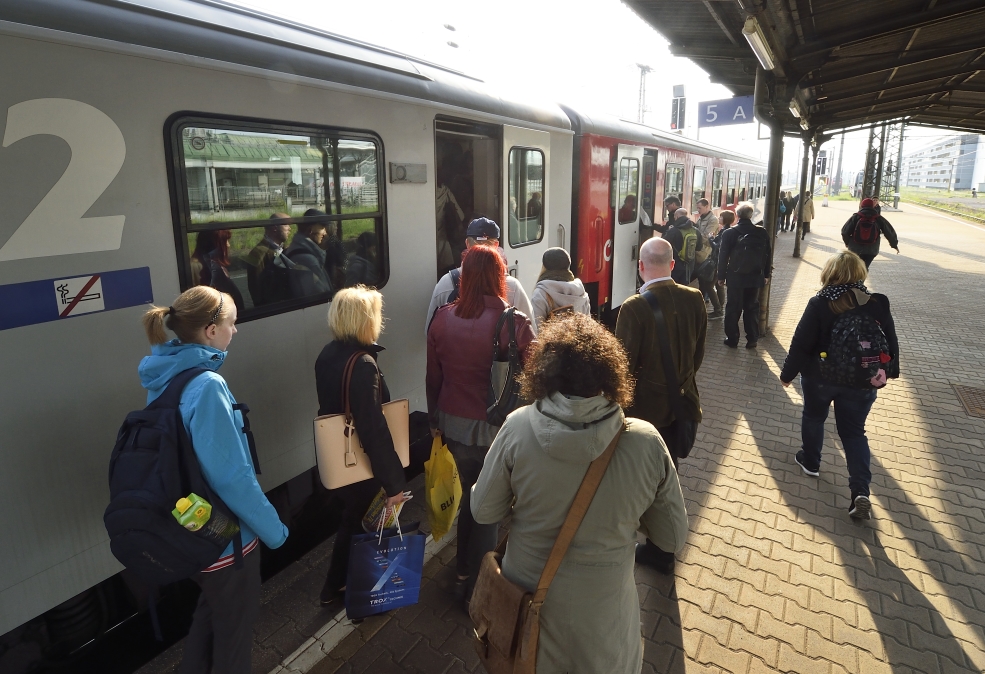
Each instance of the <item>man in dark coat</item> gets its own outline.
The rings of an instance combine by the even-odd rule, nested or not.
[[[690,220],[686,209],[678,208],[674,215],[674,220],[663,235],[663,239],[671,243],[675,264],[672,274],[673,279],[680,285],[688,285],[691,280],[695,265],[696,255],[704,246],[700,232]]]
[[[629,368],[636,381],[633,405],[625,411],[627,416],[643,419],[653,424],[666,442],[675,466],[689,452],[702,416],[695,375],[703,360],[708,319],[702,294],[699,290],[678,284],[672,279],[673,250],[666,239],[653,238],[645,241],[640,250],[639,273],[644,282],[638,294],[625,301],[619,311],[615,332],[626,348]],[[643,292],[650,292],[656,297],[664,316],[670,338],[670,348],[683,398],[676,413],[670,399],[655,316]],[[663,573],[673,573],[674,554],[662,551],[648,540],[646,545],[637,547],[637,561],[653,566]]]
[[[848,250],[855,253],[864,261],[867,269],[879,252],[881,236],[885,236],[891,247],[899,253],[897,234],[891,224],[877,212],[873,199],[867,198],[862,200],[860,210],[849,218],[843,227],[841,232],[843,240]]]
[[[725,345],[730,348],[737,348],[739,336],[738,320],[742,315],[746,337],[746,349],[756,348],[759,336],[759,291],[770,279],[772,262],[770,237],[764,228],[753,224],[751,220],[755,207],[749,202],[742,202],[736,207],[737,225],[723,232],[721,236],[718,270],[718,283],[726,286],[727,296],[724,321]]]

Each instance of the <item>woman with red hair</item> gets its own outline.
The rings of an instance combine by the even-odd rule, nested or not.
[[[486,421],[487,395],[490,387],[494,334],[499,319],[508,308],[504,264],[498,251],[486,246],[473,246],[464,255],[458,300],[437,309],[428,331],[426,391],[432,434],[442,434],[457,464],[462,490],[458,527],[456,596],[465,600],[473,586],[483,556],[494,549],[498,541],[498,524],[478,525],[473,518],[470,505],[471,490],[482,468],[485,456],[499,429]],[[535,337],[529,318],[517,310],[515,316],[515,333],[521,361],[525,360],[527,350]],[[500,357],[505,359],[510,339],[505,321],[499,337]]]

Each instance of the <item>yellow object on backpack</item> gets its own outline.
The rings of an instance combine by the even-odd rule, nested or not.
[[[462,493],[462,488],[456,464],[452,455],[440,435],[433,439],[430,459],[425,462],[425,494],[428,518],[433,538],[436,542],[446,535],[451,528],[460,504]]]

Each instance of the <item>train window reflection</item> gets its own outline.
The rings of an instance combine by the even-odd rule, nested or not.
[[[737,193],[736,189],[737,185],[737,172],[733,170],[728,171],[727,195],[727,205],[734,205],[737,203],[736,199]]]
[[[543,238],[544,226],[544,208],[545,186],[544,155],[540,150],[514,147],[510,150],[509,161],[509,239],[511,248],[539,241]]]
[[[698,209],[697,201],[706,197],[706,182],[707,170],[702,167],[695,167],[693,173],[691,211],[695,213]]]
[[[626,224],[635,223],[637,219],[638,204],[639,171],[640,165],[639,160],[632,158],[622,158],[619,165],[618,184],[618,196],[617,203],[619,204],[618,217],[619,224]]]
[[[186,286],[204,284],[231,294],[245,320],[328,301],[336,289],[360,283],[377,287],[384,285],[386,273],[385,218],[379,175],[382,164],[380,142],[370,134],[259,123],[219,123],[211,119],[181,119],[172,125],[172,151],[179,174],[174,182],[178,192],[180,235],[177,243],[184,253]]]
[[[739,171],[739,191],[738,202],[745,201],[747,197],[746,177],[747,175],[745,171]]]
[[[665,190],[665,198],[672,196],[676,196],[682,205],[685,203],[683,198],[684,186],[684,166],[680,165],[668,165],[666,169]]]
[[[712,200],[712,207],[722,207],[723,185],[723,169],[715,169],[713,173]]]

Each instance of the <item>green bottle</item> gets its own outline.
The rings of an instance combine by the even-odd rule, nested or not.
[[[176,502],[176,507],[172,512],[177,521],[184,527],[191,531],[197,531],[203,527],[209,520],[212,512],[212,506],[203,498],[191,492],[188,496],[180,499]]]

